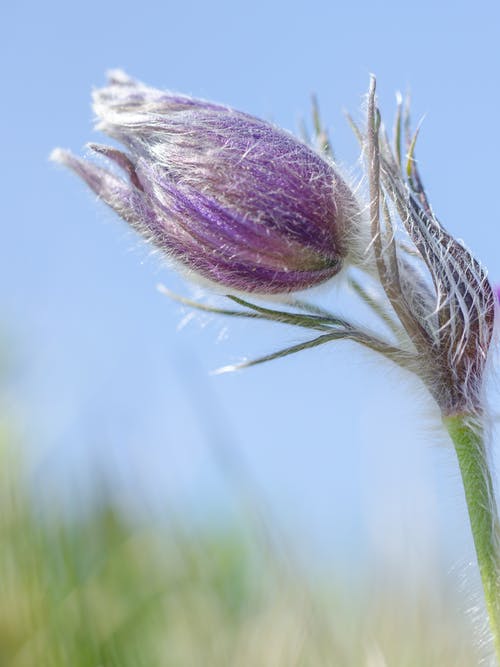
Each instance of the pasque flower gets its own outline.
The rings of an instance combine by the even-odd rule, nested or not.
[[[292,292],[324,282],[340,271],[346,258],[356,252],[352,240],[360,237],[352,231],[360,219],[355,198],[331,162],[288,133],[252,116],[218,105],[153,89],[131,79],[121,72],[111,72],[108,86],[94,93],[94,109],[99,120],[98,128],[124,145],[126,153],[110,147],[92,144],[91,148],[115,162],[126,173],[126,179],[59,149],[52,156],[76,171],[103,201],[159,248],[194,274],[226,288],[243,292],[268,294]]]
[[[173,295],[184,304],[230,316],[277,321],[319,333],[313,338],[254,360],[221,369],[232,370],[274,359],[335,340],[351,340],[374,350],[420,378],[437,404],[457,452],[497,655],[500,659],[500,530],[486,441],[485,376],[494,327],[496,300],[485,270],[467,248],[444,228],[429,203],[414,156],[417,134],[411,135],[408,110],[399,101],[393,142],[387,138],[376,103],[374,78],[368,96],[366,128],[353,124],[365,161],[366,204],[360,206],[333,163],[328,139],[315,112],[315,127],[322,154],[268,123],[221,106],[151,89],[119,73],[112,73],[109,85],[94,94],[94,108],[99,120],[98,128],[125,145],[126,153],[111,147],[92,145],[93,149],[118,165],[126,177],[58,149],[52,156],[78,173],[99,197],[148,239],[191,272],[227,290],[261,295],[288,294],[287,306],[280,310],[253,303],[231,293],[233,309],[215,308]],[[339,272],[343,266],[361,268],[362,279],[348,269],[346,282],[380,319],[385,333],[375,332],[290,294],[324,282]]]

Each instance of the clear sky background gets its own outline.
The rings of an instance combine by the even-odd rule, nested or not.
[[[72,175],[47,162],[51,149],[58,145],[81,153],[87,140],[103,141],[92,129],[90,90],[104,83],[105,70],[118,66],[149,84],[223,102],[295,130],[308,109],[310,93],[316,91],[340,161],[348,170],[357,162],[358,148],[341,111],[348,108],[358,119],[370,72],[377,73],[381,110],[392,119],[395,91],[411,87],[414,118],[426,115],[417,154],[435,210],[455,235],[462,237],[490,269],[492,280],[500,279],[500,209],[498,201],[500,7],[497,2],[345,2],[327,1],[177,2],[18,2],[3,7],[0,40],[2,80],[2,239],[0,245],[0,316],[16,370],[8,402],[23,434],[34,449],[33,484],[45,490],[55,479],[72,492],[86,487],[98,460],[127,496],[143,508],[167,499],[199,515],[230,516],[241,488],[250,488],[282,530],[292,535],[307,556],[348,563],[354,554],[396,563],[445,557],[446,567],[461,566],[471,552],[458,476],[452,452],[443,445],[426,392],[398,372],[351,344],[337,343],[238,374],[213,377],[209,371],[244,357],[254,356],[300,340],[300,333],[277,326],[197,317],[179,329],[186,313],[155,290],[158,281],[189,295],[188,285],[149,253],[147,248]],[[347,314],[352,307],[345,295],[324,296]]]

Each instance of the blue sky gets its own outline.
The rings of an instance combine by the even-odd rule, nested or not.
[[[144,505],[166,493],[173,503],[218,515],[233,505],[240,472],[283,529],[293,534],[309,556],[319,552],[344,561],[361,552],[385,559],[432,557],[467,540],[463,503],[452,453],[442,447],[424,391],[375,358],[348,344],[336,344],[238,374],[218,377],[209,374],[214,368],[297,341],[297,333],[272,326],[198,318],[179,329],[185,313],[154,289],[159,280],[175,290],[190,293],[182,279],[151,256],[141,242],[74,177],[48,163],[49,151],[57,145],[79,152],[88,140],[103,140],[91,129],[90,88],[103,84],[106,69],[119,67],[150,84],[223,102],[295,130],[315,91],[341,163],[349,169],[357,160],[357,146],[341,112],[348,108],[358,118],[370,71],[378,75],[380,106],[390,119],[396,90],[411,88],[415,118],[425,115],[418,155],[434,208],[453,233],[464,239],[490,269],[493,280],[500,279],[497,116],[500,105],[498,62],[500,10],[496,2],[345,3],[333,2],[119,2],[16,2],[4,9],[1,68],[6,95],[2,109],[3,240],[0,249],[0,314],[19,370],[8,400],[35,452],[34,479],[43,489],[56,474],[70,490],[93,476],[93,461],[103,461],[124,492]],[[327,299],[339,300],[345,313],[350,301],[336,292]],[[221,474],[221,455],[230,472]]]

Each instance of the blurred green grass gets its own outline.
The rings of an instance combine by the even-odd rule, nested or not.
[[[278,550],[265,547],[256,531],[213,527],[193,531],[180,518],[159,524],[133,521],[102,488],[97,495],[101,500],[80,513],[60,511],[55,504],[42,507],[28,490],[21,459],[15,454],[7,428],[0,435],[1,466],[0,563],[0,666],[11,667],[267,666],[272,667],[329,665],[343,667],[464,667],[478,664],[470,629],[456,611],[456,601],[448,597],[434,577],[412,597],[388,581],[352,590],[325,573],[315,581]]]

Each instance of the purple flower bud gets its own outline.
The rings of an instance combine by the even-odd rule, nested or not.
[[[130,79],[120,72],[113,72],[108,86],[94,93],[94,108],[99,120],[97,127],[126,146],[127,154],[110,147],[91,145],[92,149],[112,160],[128,175],[126,179],[65,151],[55,150],[52,158],[67,165],[83,178],[94,192],[146,238],[197,276],[232,290],[265,294],[285,293],[307,288],[326,281],[340,271],[346,258],[351,260],[359,210],[353,194],[332,164],[288,133],[252,116],[221,106],[152,89]]]

